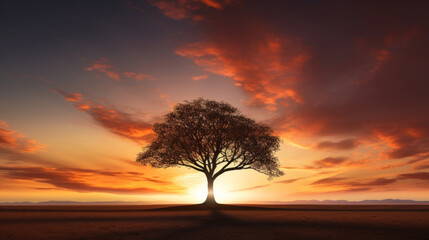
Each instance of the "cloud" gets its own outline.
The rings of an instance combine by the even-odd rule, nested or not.
[[[80,110],[89,114],[96,123],[113,133],[124,138],[131,140],[139,144],[145,144],[149,142],[153,137],[152,125],[146,122],[136,118],[132,115],[128,113],[101,105],[86,102],[86,104],[77,104],[76,107]]]
[[[153,5],[159,8],[164,15],[175,20],[179,20],[187,18],[191,18],[192,20],[197,21],[204,20],[203,14],[198,13],[202,10],[213,9],[220,10],[226,5],[231,4],[235,0],[180,0],[176,1],[172,0],[155,0],[151,1]]]
[[[338,156],[336,157],[328,157],[318,160],[314,161],[311,165],[306,165],[302,167],[281,167],[288,170],[306,170],[317,171],[319,175],[325,172],[321,172],[317,170],[322,169],[326,169],[344,167],[350,167],[363,166],[367,164],[368,160],[363,159],[361,160],[352,160],[347,157],[343,156]],[[332,172],[326,172],[324,173],[327,174]]]
[[[346,157],[328,157],[314,162],[313,167],[316,168],[326,168],[337,167],[343,165],[347,162],[348,158]]]
[[[352,149],[358,146],[358,143],[356,139],[344,139],[346,140],[336,141],[338,142],[330,141],[323,141],[318,143],[315,147],[316,149],[325,150],[325,149],[330,150],[345,150]]]
[[[147,74],[138,73],[132,72],[122,72],[118,70],[115,66],[109,63],[109,59],[105,58],[101,58],[101,59],[96,61],[90,66],[86,68],[85,69],[85,70],[90,71],[96,71],[100,73],[102,73],[109,78],[113,79],[117,81],[121,81],[124,79],[131,79],[137,81],[141,81],[146,79],[153,80],[155,79],[151,76]]]
[[[224,46],[220,46],[214,43],[202,43],[202,42],[190,44],[176,50],[176,54],[190,59],[207,71],[223,76],[230,77],[235,80],[235,84],[245,90],[251,98],[249,104],[256,105],[265,104],[270,110],[275,110],[278,104],[288,106],[290,102],[300,102],[301,98],[293,88],[293,86],[301,72],[303,64],[310,58],[301,45],[299,39],[284,37],[284,38],[268,33],[261,33],[262,38],[238,39],[229,43],[234,46],[228,46],[228,49],[223,49]],[[237,45],[247,45],[247,49]]]
[[[59,89],[52,89],[52,91],[57,93],[63,96],[66,101],[76,102],[80,102],[82,99],[82,94],[78,93],[68,93],[63,91]]]
[[[4,121],[0,120],[0,148],[5,148],[3,149],[9,150],[30,153],[34,153],[38,150],[46,147],[46,145],[40,143],[35,140],[29,139],[25,137],[26,136],[16,131],[11,130],[9,129],[9,125]]]
[[[119,110],[112,106],[107,106],[96,103],[92,101],[83,101],[73,103],[77,110],[79,110],[88,114],[95,122],[101,126],[114,134],[142,145],[142,144],[146,144],[153,138],[154,134],[152,130],[152,124],[142,120],[136,117],[129,113]],[[70,94],[63,92],[59,94],[68,96]]]
[[[154,79],[152,76],[146,74],[130,72],[123,72],[123,75],[127,78],[132,79],[136,81],[141,81],[145,79],[155,80]]]
[[[328,150],[344,150],[370,143],[383,143],[376,151],[384,150],[383,159],[400,159],[414,157],[429,152],[429,113],[427,109],[429,82],[425,80],[429,75],[428,62],[429,50],[426,46],[429,39],[428,28],[429,17],[423,9],[425,3],[421,2],[406,5],[392,4],[387,7],[381,3],[353,2],[315,2],[308,4],[292,4],[288,1],[259,4],[255,1],[244,1],[239,4],[226,4],[220,9],[200,9],[185,10],[183,16],[174,19],[188,18],[189,12],[202,15],[211,21],[200,21],[196,24],[202,29],[200,42],[186,44],[176,50],[177,54],[191,60],[205,71],[233,79],[236,85],[248,94],[250,105],[263,106],[272,111],[275,116],[268,122],[282,136],[293,142],[315,141],[322,139],[343,137],[347,139],[339,142],[327,141],[321,142],[315,147]],[[378,10],[385,12],[383,16],[372,13]],[[181,1],[168,1],[177,5]],[[362,22],[362,15],[367,16]]]
[[[425,162],[425,163],[420,164],[414,167],[415,170],[429,169],[429,162]]]
[[[370,191],[374,189],[381,188],[379,187],[390,185],[398,181],[398,179],[394,178],[377,178],[372,180],[366,181],[354,181],[347,178],[330,177],[328,178],[324,178],[316,181],[310,184],[311,185],[321,186],[326,187],[332,187],[341,188],[338,190],[333,190],[335,191],[329,190],[325,193],[332,193],[351,192]]]
[[[330,177],[328,178],[324,178],[316,181],[312,183],[311,184],[311,185],[328,184],[337,184],[342,181],[346,179],[347,178],[338,178],[334,177]]]
[[[318,180],[310,184],[313,185],[338,185],[348,187],[367,187],[382,186],[391,184],[397,181],[397,179],[393,178],[387,179],[389,178],[378,178],[373,180],[367,181],[358,181],[360,182],[352,181],[348,180],[350,179],[345,178],[329,177],[331,178],[326,178]]]
[[[45,183],[54,186],[58,189],[63,189],[80,192],[101,192],[117,194],[139,194],[162,193],[173,193],[180,190],[172,191],[166,190],[162,187],[153,188],[147,187],[139,187],[131,188],[125,187],[97,186],[87,182],[91,180],[83,180],[87,177],[93,177],[98,175],[105,176],[113,176],[119,178],[127,178],[130,176],[140,176],[143,174],[131,172],[114,172],[94,170],[71,168],[63,168],[65,169],[57,168],[35,167],[12,167],[0,166],[0,171],[4,172],[3,177],[8,179],[33,181],[41,183]],[[168,184],[168,182],[156,182],[159,180],[152,179],[155,183],[162,184]],[[152,178],[142,177],[140,180],[150,181]],[[89,176],[84,174],[92,174]]]
[[[355,187],[357,186],[361,187],[366,186],[370,187],[377,186],[382,186],[391,184],[397,181],[397,179],[391,178],[392,179],[382,178],[377,178],[377,179],[366,182],[348,182],[345,184],[351,186]]]
[[[411,179],[418,180],[429,181],[429,172],[415,172],[413,173],[409,173],[401,174],[397,177],[400,179]]]
[[[198,81],[203,79],[207,79],[208,77],[208,75],[198,75],[200,76],[195,76],[191,78],[195,81]]]
[[[310,184],[314,186],[333,187],[338,187],[343,188],[338,192],[351,191],[361,191],[380,190],[380,187],[389,186],[400,181],[407,180],[414,180],[421,181],[426,184],[429,180],[429,172],[412,172],[408,173],[399,174],[395,176],[389,178],[381,177],[373,179],[368,180],[362,179],[358,181],[349,178],[337,177],[332,177],[320,179]],[[413,184],[413,187],[420,185]],[[424,187],[427,185],[421,185]]]
[[[265,185],[260,185],[251,187],[243,188],[230,191],[231,192],[236,192],[247,191],[257,189],[267,187],[272,185],[270,184],[263,184]]]
[[[289,179],[275,182],[272,184],[257,185],[257,186],[250,187],[239,189],[233,190],[230,192],[236,192],[252,190],[266,187],[271,186],[274,184],[288,184],[293,183],[299,180],[304,179],[302,178],[298,178],[294,179]]]

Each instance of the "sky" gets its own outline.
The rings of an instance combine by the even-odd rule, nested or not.
[[[150,203],[195,203],[204,201],[207,192],[204,174],[185,168],[157,169],[135,163],[136,156],[152,138],[152,125],[162,120],[175,104],[201,97],[230,103],[247,116],[271,127],[283,141],[277,155],[285,175],[269,181],[265,175],[249,170],[226,173],[215,181],[215,193],[218,203],[232,203],[338,199],[353,201],[390,198],[399,199],[429,200],[429,18],[427,1],[321,1],[184,0],[22,1],[4,0],[0,4],[0,192],[0,202],[42,201],[135,201]]]

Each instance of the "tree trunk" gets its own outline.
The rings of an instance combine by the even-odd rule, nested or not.
[[[210,176],[207,176],[208,190],[207,197],[204,203],[204,204],[211,205],[215,205],[217,204],[214,196],[213,185],[214,187],[214,178]]]

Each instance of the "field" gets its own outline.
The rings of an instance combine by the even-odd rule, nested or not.
[[[253,206],[229,206],[219,209],[205,209],[193,206],[181,206],[177,207],[165,206],[0,206],[0,239],[4,240],[9,239],[107,239],[221,239],[345,239],[349,240],[358,239],[429,239],[429,206],[325,206],[307,205]]]

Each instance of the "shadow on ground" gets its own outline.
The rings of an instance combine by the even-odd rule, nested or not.
[[[401,206],[362,206],[358,207],[342,206],[291,206],[269,207],[226,205],[209,206],[201,205],[188,205],[150,209],[139,209],[135,210],[131,207],[124,209],[115,208],[93,209],[89,207],[74,210],[58,207],[54,210],[33,208],[29,209],[23,208],[1,208],[0,221],[0,234],[7,239],[140,239],[202,239],[206,240],[219,239],[296,239],[400,239],[426,239],[429,234],[429,207]]]

